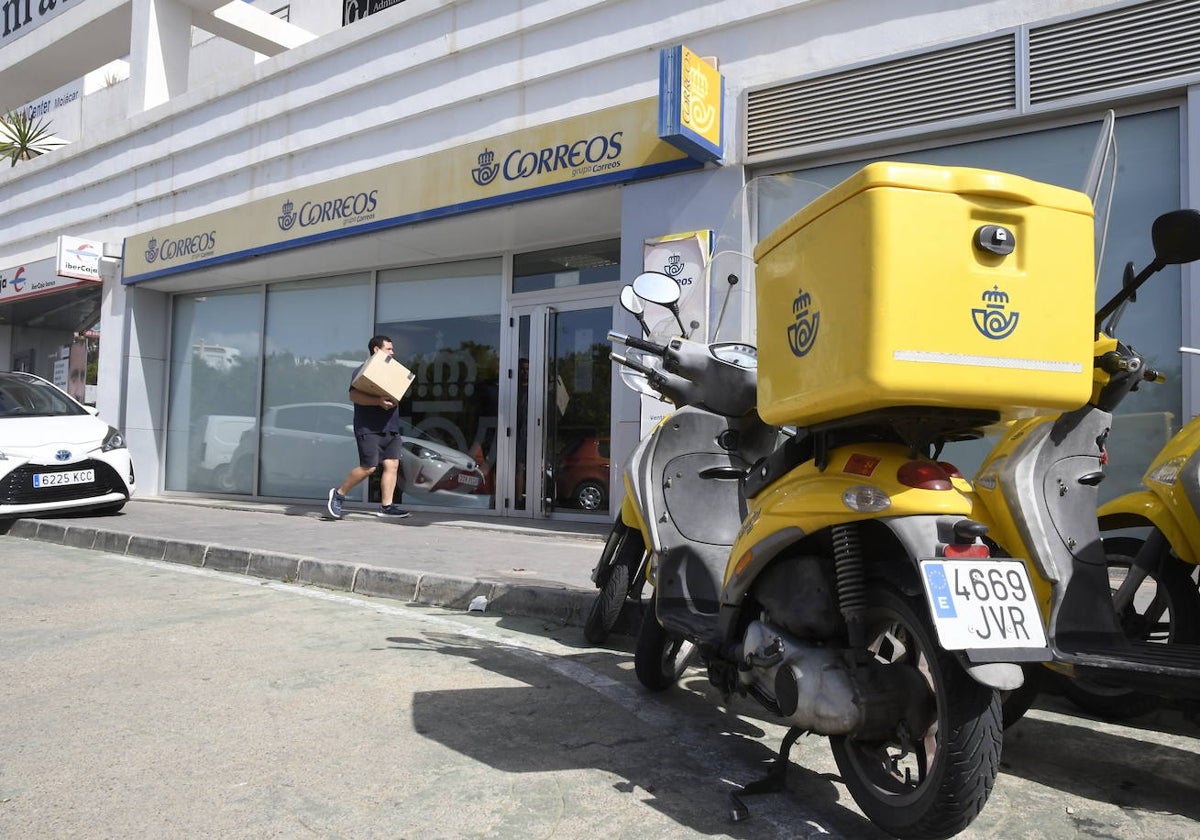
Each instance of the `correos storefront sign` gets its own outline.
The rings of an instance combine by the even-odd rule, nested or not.
[[[124,248],[124,283],[136,283],[184,271],[350,235],[528,199],[695,168],[702,164],[657,136],[658,102],[653,98],[451,149],[291,192],[125,239]]]

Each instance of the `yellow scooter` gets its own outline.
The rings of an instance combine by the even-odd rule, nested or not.
[[[992,307],[1016,270],[1035,272],[1044,248],[1080,246],[1090,255],[1092,222],[1086,197],[998,173],[881,163],[867,168],[765,238],[756,251],[758,349],[743,342],[699,343],[678,336],[663,343],[613,333],[609,338],[629,349],[613,359],[636,374],[642,392],[661,395],[677,409],[642,440],[626,466],[621,522],[639,534],[650,555],[647,575],[654,592],[637,641],[634,670],[649,690],[666,690],[697,660],[723,695],[749,697],[790,729],[768,778],[741,789],[740,795],[781,788],[791,745],[804,731],[828,736],[844,782],[864,813],[880,828],[900,837],[941,838],[962,831],[983,808],[998,770],[1001,744],[1000,692],[1021,686],[1021,662],[1045,661],[1048,651],[1034,583],[1022,561],[992,556],[971,485],[951,465],[931,457],[948,441],[975,437],[1000,419],[1009,401],[1049,408],[1084,402],[1090,383],[1086,316],[1079,337],[1053,349],[1075,388],[1063,398],[1058,379],[994,370],[1006,313]],[[873,268],[882,264],[906,275],[886,278],[886,295],[935,278],[945,313],[930,317],[912,308],[929,330],[921,333],[912,320],[883,325],[857,282],[884,296]],[[665,275],[641,275],[632,287],[645,301],[669,306],[679,291]],[[931,213],[928,241],[892,241],[905,219]],[[1062,315],[1031,302],[1022,315],[1049,334]],[[1087,267],[1071,279],[1072,294],[1092,293]],[[950,375],[952,363],[980,368],[969,382]],[[1014,230],[1035,245],[1011,258]],[[891,261],[863,251],[874,236]],[[869,355],[874,345],[891,341],[884,360]],[[732,814],[736,820],[748,813],[736,794]],[[873,388],[864,385],[863,370],[876,375]]]
[[[1027,559],[1046,625],[1053,658],[1050,667],[1067,677],[1067,693],[1087,709],[1112,713],[1123,704],[1142,706],[1144,696],[1200,699],[1200,648],[1194,642],[1195,599],[1167,560],[1164,547],[1167,532],[1187,551],[1182,528],[1165,517],[1168,507],[1153,491],[1118,500],[1099,510],[1099,519],[1108,527],[1154,524],[1150,537],[1136,549],[1102,539],[1097,517],[1099,483],[1104,479],[1105,447],[1115,407],[1143,382],[1162,380],[1133,348],[1102,332],[1101,327],[1153,274],[1167,265],[1200,260],[1200,212],[1180,209],[1157,218],[1151,231],[1156,258],[1137,275],[1128,270],[1123,288],[1095,315],[1094,388],[1088,403],[1077,410],[1050,417],[1039,417],[1012,424],[981,466],[973,483],[977,504],[970,517],[987,526],[989,540],[1001,550]],[[1006,700],[1005,719],[1010,723],[1024,713],[1035,694],[1027,688]],[[1160,597],[1147,604],[1135,604],[1135,593],[1148,574],[1158,580]],[[1160,459],[1148,474],[1149,482],[1169,491],[1167,459]],[[1167,610],[1178,624],[1169,638],[1155,638]],[[1110,572],[1121,564],[1132,570],[1113,593]],[[1036,680],[1043,669],[1027,669],[1027,680]]]

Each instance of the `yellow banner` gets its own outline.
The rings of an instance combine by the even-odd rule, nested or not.
[[[622,182],[695,168],[701,164],[657,136],[657,100],[653,98],[473,143],[298,190],[127,238],[124,244],[124,280],[127,284],[321,241],[604,184]]]

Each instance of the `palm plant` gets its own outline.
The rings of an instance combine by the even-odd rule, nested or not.
[[[9,158],[13,167],[19,161],[32,159],[60,145],[51,131],[48,120],[39,118],[35,119],[26,111],[13,111],[0,117],[0,158]]]

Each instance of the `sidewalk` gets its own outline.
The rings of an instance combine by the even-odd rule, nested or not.
[[[465,609],[480,594],[488,600],[487,611],[545,619],[581,627],[596,592],[589,575],[600,555],[610,524],[606,518],[594,523],[544,521],[530,526],[507,519],[416,512],[404,520],[390,520],[351,510],[341,522],[327,519],[323,505],[242,503],[223,500],[135,498],[116,516],[73,515],[0,522],[0,541],[15,539],[40,540],[142,558],[153,559],[454,609]]]

